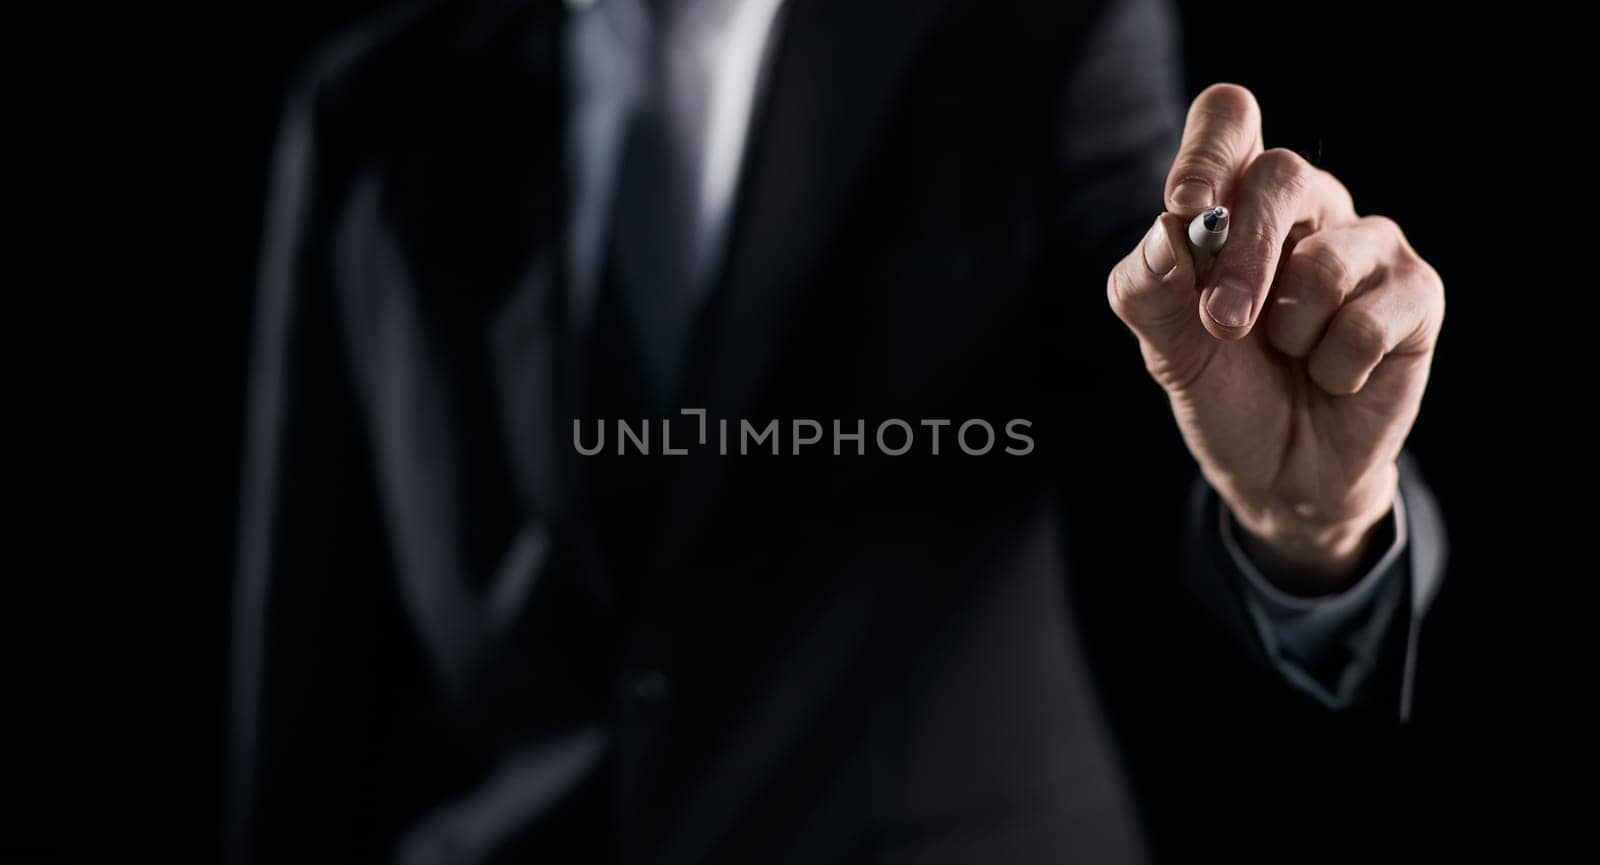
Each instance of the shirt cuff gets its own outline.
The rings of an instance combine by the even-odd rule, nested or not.
[[[1351,587],[1332,595],[1298,596],[1286,593],[1266,579],[1239,546],[1230,509],[1219,501],[1219,530],[1224,548],[1240,579],[1245,606],[1268,658],[1289,683],[1329,708],[1343,708],[1353,703],[1378,663],[1385,627],[1404,600],[1405,580],[1398,578],[1406,566],[1407,526],[1404,500],[1397,490],[1390,515],[1392,541],[1373,567]]]

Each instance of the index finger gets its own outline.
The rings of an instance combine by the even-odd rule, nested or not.
[[[1238,85],[1222,83],[1212,85],[1198,95],[1190,106],[1180,147],[1166,183],[1165,200],[1167,209],[1180,216],[1192,217],[1206,208],[1231,201],[1233,188],[1243,171],[1262,150],[1261,117],[1258,103],[1250,91]]]

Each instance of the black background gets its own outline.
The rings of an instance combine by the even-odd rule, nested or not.
[[[53,275],[22,294],[51,302],[36,335],[21,364],[40,448],[18,451],[42,477],[21,527],[44,555],[12,575],[25,599],[6,611],[10,664],[23,733],[12,736],[30,809],[0,824],[0,851],[28,861],[150,854],[164,862],[212,861],[218,852],[228,608],[251,299],[270,148],[286,82],[315,45],[385,4],[377,2],[228,2],[170,21],[67,23],[67,31],[94,29],[54,62],[90,71],[59,98],[47,94],[42,147],[63,166],[40,170],[49,188],[34,220],[65,242],[47,252]],[[1593,326],[1577,307],[1594,271],[1593,231],[1555,215],[1558,198],[1593,196],[1592,180],[1563,181],[1576,157],[1545,124],[1558,111],[1560,78],[1528,60],[1558,27],[1497,17],[1449,19],[1398,4],[1185,3],[1183,12],[1190,93],[1217,79],[1248,85],[1263,104],[1267,145],[1293,147],[1345,180],[1361,211],[1393,216],[1445,278],[1449,310],[1429,392],[1411,444],[1447,512],[1453,569],[1425,631],[1411,744],[1424,780],[1416,807],[1418,837],[1463,851],[1542,846],[1569,821],[1577,800],[1559,793],[1580,775],[1561,704],[1580,679],[1567,672],[1582,636],[1559,614],[1581,609],[1594,570],[1579,456],[1586,451],[1575,411],[1594,377],[1562,356]]]

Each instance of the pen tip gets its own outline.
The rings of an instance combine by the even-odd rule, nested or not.
[[[1205,212],[1203,216],[1203,223],[1206,230],[1212,232],[1220,231],[1227,225],[1228,213],[1226,207],[1216,206]]]

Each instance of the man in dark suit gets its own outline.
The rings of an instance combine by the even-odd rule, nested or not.
[[[1394,829],[1403,791],[1384,781],[1410,701],[1418,624],[1443,570],[1444,537],[1437,510],[1402,445],[1419,403],[1444,307],[1438,278],[1387,220],[1360,217],[1336,179],[1261,141],[1259,108],[1240,87],[1210,87],[1181,118],[1171,11],[1153,0],[1069,4],[907,0],[577,0],[407,7],[329,49],[293,94],[280,145],[254,351],[234,669],[230,854],[237,861],[549,862],[1122,862],[1209,855],[1313,857]],[[1185,238],[1188,219],[1217,203],[1232,208],[1232,241],[1198,273]]]

